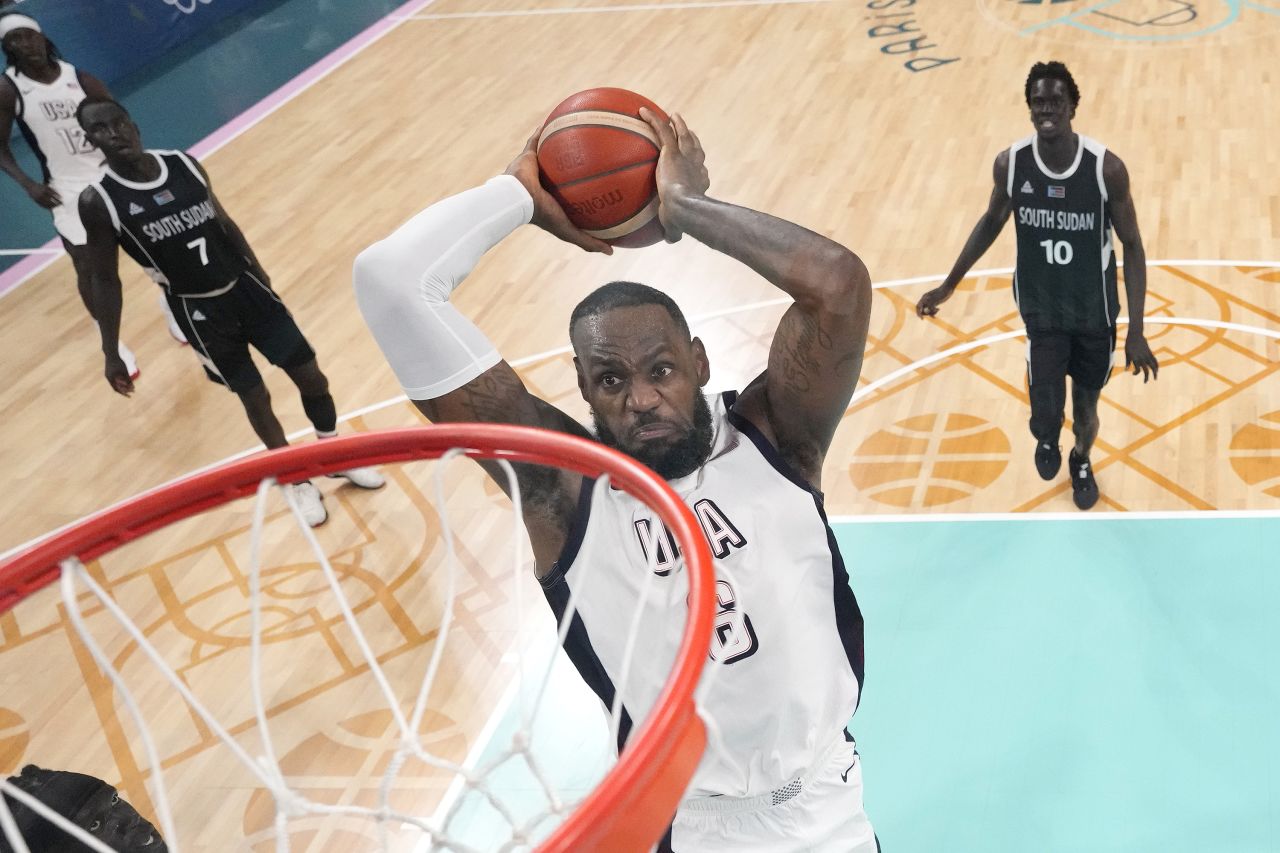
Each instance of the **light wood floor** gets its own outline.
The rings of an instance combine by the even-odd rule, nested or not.
[[[1061,6],[941,0],[877,11],[864,2],[649,4],[637,9],[609,0],[539,4],[523,0],[439,0],[206,161],[217,189],[317,348],[342,413],[393,401],[400,392],[354,308],[349,272],[355,253],[428,203],[499,173],[551,106],[573,91],[595,85],[625,85],[684,115],[706,143],[714,196],[798,221],[855,249],[880,283],[863,386],[955,346],[1019,328],[1006,272],[974,277],[933,322],[917,321],[911,306],[927,285],[892,282],[945,273],[986,202],[994,154],[1030,131],[1021,93],[1032,62],[1060,58],[1073,69],[1083,95],[1075,128],[1105,142],[1127,162],[1148,257],[1176,261],[1150,270],[1149,336],[1164,368],[1155,385],[1118,373],[1104,394],[1103,427],[1094,458],[1107,510],[1275,509],[1280,495],[1280,263],[1280,190],[1273,145],[1280,132],[1275,56],[1280,20],[1276,3],[1200,3],[1196,21],[1136,26],[1175,4],[1138,0],[1084,7],[1069,23],[1043,26]],[[97,345],[63,259],[2,300],[5,373],[0,467],[11,483],[0,497],[0,549],[9,548],[116,501],[254,446],[236,399],[201,378],[193,357],[166,337],[152,284],[127,266],[124,332],[144,367],[135,398],[116,397],[101,379]],[[1072,510],[1067,482],[1042,483],[1032,468],[1020,338],[928,364],[861,396],[851,407],[828,459],[825,480],[831,514]],[[588,258],[529,227],[488,255],[456,298],[540,393],[582,415],[563,348],[569,306],[607,279],[636,279],[668,289],[690,316],[710,349],[715,387],[737,387],[759,369],[780,305],[755,305],[779,294],[748,271],[692,242]],[[146,768],[88,658],[74,653],[60,604],[46,592],[0,618],[0,772],[30,761],[71,764],[122,783],[128,798],[145,805]],[[244,721],[243,650],[242,509],[159,536],[95,567],[237,723]],[[369,589],[383,590],[380,650],[425,661],[437,624],[426,566],[439,541],[421,482],[401,471],[385,491],[370,495],[323,484],[333,519],[321,535]],[[312,683],[281,687],[274,705],[288,732],[299,773],[330,780],[364,766],[374,747],[338,741],[387,737],[343,639],[325,638],[330,613],[310,599],[316,581],[308,555],[278,556],[283,621],[312,620],[278,652],[308,664]],[[490,577],[493,560],[478,546],[472,562],[477,607],[469,615],[451,697],[437,723],[453,755],[465,754],[503,677],[501,627],[509,591]],[[165,761],[190,804],[193,774],[222,779],[225,798],[187,819],[255,839],[264,827],[262,792],[211,757],[207,733],[171,707],[154,705],[163,720]],[[308,426],[286,377],[271,369],[267,379],[287,431]],[[394,402],[352,422],[356,429],[417,423],[410,406]],[[978,266],[1006,269],[1014,258],[1011,226]],[[294,849],[347,849],[332,835],[299,834]],[[1166,318],[1237,324],[1244,329],[1158,324]],[[960,60],[913,73],[903,63],[911,58]],[[366,797],[369,788],[334,784],[331,797]],[[224,849],[212,827],[195,849]],[[501,511],[487,492],[476,512]],[[910,27],[909,37],[883,35],[889,25]],[[65,732],[102,732],[90,745]],[[33,692],[33,673],[57,688]]]

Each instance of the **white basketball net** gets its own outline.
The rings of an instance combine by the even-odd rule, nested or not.
[[[281,491],[332,592],[398,732],[398,745],[380,781],[378,807],[324,804],[297,792],[283,770],[272,741],[263,694],[261,584],[263,526],[275,480],[262,480],[257,493],[250,539],[251,665],[250,681],[260,746],[253,755],[213,715],[118,604],[75,557],[62,562],[61,595],[74,628],[128,711],[142,742],[159,828],[170,851],[181,851],[183,841],[164,780],[160,755],[146,718],[124,678],[85,624],[77,589],[83,586],[104,606],[156,669],[234,756],[270,793],[274,801],[274,830],[276,850],[289,851],[290,821],[308,815],[342,815],[376,823],[381,850],[392,850],[391,829],[417,828],[422,835],[413,850],[449,850],[462,852],[529,850],[581,802],[595,782],[571,797],[557,790],[552,774],[534,747],[533,737],[541,712],[556,713],[548,690],[556,655],[534,653],[516,641],[513,650],[520,679],[534,671],[533,684],[521,683],[523,701],[517,702],[519,722],[511,741],[477,766],[451,761],[427,749],[419,732],[441,672],[441,662],[453,621],[460,565],[445,500],[444,469],[463,452],[454,449],[442,456],[434,471],[434,496],[447,558],[444,566],[429,566],[431,572],[445,571],[445,599],[437,638],[408,714],[358,622],[338,576],[289,489]],[[401,770],[413,760],[453,777],[440,807],[431,815],[411,814],[391,807],[391,795]],[[660,524],[651,524],[650,563],[640,587],[635,614],[627,628],[625,661],[608,719],[609,743],[616,743],[638,645],[644,605],[654,595]],[[507,461],[498,459],[512,494],[511,579],[520,638],[529,609],[524,591],[527,570],[521,500],[514,471]],[[500,817],[502,840],[477,843],[450,835],[451,823],[465,803],[487,808]],[[521,762],[528,777],[536,781],[541,806],[531,811],[514,808],[489,781],[496,771]],[[0,778],[0,789],[96,851],[111,853],[111,848],[11,783]],[[558,650],[568,635],[582,589],[592,583],[591,565],[575,566],[575,582],[555,641]],[[0,796],[0,830],[18,853],[30,853],[4,800]],[[686,618],[687,581],[670,584],[667,605],[682,627]],[[698,689],[704,698],[720,667],[710,666]],[[721,749],[717,731],[703,713],[711,749]],[[610,488],[607,475],[596,480],[595,490]]]

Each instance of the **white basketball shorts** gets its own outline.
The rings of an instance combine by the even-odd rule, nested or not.
[[[79,197],[88,184],[77,181],[63,181],[55,179],[50,182],[50,186],[58,193],[62,200],[62,204],[52,210],[55,228],[59,235],[72,245],[81,246],[87,244],[87,234],[80,218],[78,209]]]
[[[862,853],[878,853],[878,844],[871,824],[864,810],[861,765],[854,745],[841,733],[811,771],[770,793],[750,798],[713,797],[688,800],[681,804],[672,826],[671,847],[673,853]]]

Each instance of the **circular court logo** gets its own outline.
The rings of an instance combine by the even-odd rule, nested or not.
[[[390,710],[380,709],[354,715],[306,739],[280,757],[280,768],[291,790],[319,803],[379,808],[382,777],[401,742],[399,729]],[[371,849],[380,838],[376,821],[347,816],[335,819],[319,813],[291,819],[288,830],[291,849],[310,849],[355,850]],[[391,793],[390,807],[407,814],[422,814],[424,800],[435,802],[451,780],[451,775],[411,759],[401,767]],[[420,741],[427,752],[459,765],[465,758],[468,744],[466,734],[453,718],[428,708],[419,727]],[[277,805],[270,791],[260,788],[250,796],[242,823],[249,848],[258,853],[277,850],[274,828]],[[422,838],[420,831],[396,823],[390,838],[403,844],[392,849],[411,849],[411,843]]]
[[[8,708],[0,707],[0,776],[7,776],[18,772],[30,740],[30,733],[25,718]]]
[[[1232,467],[1236,474],[1249,485],[1259,487],[1270,497],[1280,497],[1280,410],[1261,415],[1261,422],[1246,425],[1237,431],[1232,439],[1228,453]]]
[[[1054,36],[1089,42],[1110,41],[1117,43],[1170,43],[1214,36],[1241,39],[1280,34],[1280,0],[1096,0],[982,0],[985,10],[1006,26],[1025,36],[1047,32]]]
[[[1008,467],[1010,444],[1005,433],[984,419],[964,413],[944,412],[916,416],[902,420],[870,436],[855,452],[849,469],[850,479],[859,490],[878,502],[900,508],[937,506],[969,497],[993,483]]]

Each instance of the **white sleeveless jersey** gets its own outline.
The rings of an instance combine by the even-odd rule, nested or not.
[[[697,516],[716,560],[718,613],[711,651],[712,660],[722,662],[704,702],[723,739],[723,753],[709,745],[685,797],[754,796],[772,791],[811,768],[847,723],[857,705],[863,673],[862,618],[837,546],[826,521],[821,494],[814,492],[749,421],[731,411],[736,391],[710,398],[715,434],[710,458],[698,472],[669,483]],[[655,540],[653,512],[625,493],[586,481],[562,558],[542,582],[545,596],[559,619],[574,595],[578,614],[565,641],[565,650],[588,684],[609,708],[621,673],[628,631],[650,564],[648,553]],[[626,740],[632,719],[645,719],[670,670],[683,626],[688,577],[665,528],[656,535],[656,564],[623,697],[622,741]],[[715,664],[708,664],[704,684]]]
[[[86,96],[75,68],[67,62],[59,61],[60,75],[53,83],[43,84],[22,75],[12,66],[6,69],[5,73],[17,90],[16,116],[21,131],[41,162],[45,181],[55,181],[64,186],[85,186],[96,181],[103,172],[105,156],[90,144],[75,117],[76,109]]]

